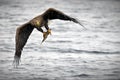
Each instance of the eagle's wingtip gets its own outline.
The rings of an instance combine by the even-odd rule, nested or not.
[[[88,29],[82,24],[81,24],[80,20],[76,18],[72,18],[72,21],[80,25],[86,30]]]
[[[20,62],[20,58],[18,56],[14,56],[13,64],[14,68],[17,68]]]

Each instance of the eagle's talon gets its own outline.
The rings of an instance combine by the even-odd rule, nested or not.
[[[48,34],[46,33],[48,32],[43,32],[43,38],[46,38]]]
[[[43,42],[48,38],[46,37],[50,34],[51,36],[51,29],[48,29],[47,32],[43,32],[43,38],[42,42]]]
[[[47,30],[48,34],[52,35],[51,34],[51,29],[49,29]]]

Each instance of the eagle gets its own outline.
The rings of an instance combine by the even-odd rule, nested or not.
[[[15,44],[15,51],[14,60],[13,62],[16,66],[19,65],[20,60],[22,52],[23,49],[30,35],[34,29],[35,28],[39,31],[43,33],[43,36],[47,36],[50,32],[51,34],[51,30],[48,26],[48,21],[51,20],[58,19],[68,21],[72,21],[78,24],[79,24],[84,27],[77,19],[69,16],[60,11],[53,8],[50,8],[48,9],[43,13],[40,15],[39,15],[26,23],[22,25],[16,29]],[[44,28],[48,31],[46,32],[44,32],[42,28],[42,27],[46,27]]]

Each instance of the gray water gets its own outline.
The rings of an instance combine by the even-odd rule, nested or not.
[[[120,0],[0,0],[0,80],[120,80]],[[40,44],[42,40],[42,34],[35,29],[32,33],[23,51],[19,68],[14,68],[12,64],[15,50],[15,36],[16,28],[23,24],[27,22],[36,16],[42,13],[50,7],[55,8],[73,17],[78,18],[81,22],[87,29],[87,31],[79,25],[72,22],[66,21],[55,20],[50,22],[49,26],[52,30],[52,33],[42,45]]]

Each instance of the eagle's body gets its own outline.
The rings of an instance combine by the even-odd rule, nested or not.
[[[28,22],[17,28],[16,33],[16,48],[15,52],[14,61],[15,65],[19,65],[19,61],[21,57],[21,55],[23,48],[25,45],[28,39],[34,28],[35,28],[39,31],[43,33],[44,33],[44,32],[41,27],[45,26],[44,27],[48,30],[49,30],[48,24],[48,20],[56,19],[65,20],[72,21],[81,25],[76,19],[69,16],[68,16],[60,11],[57,10],[52,8],[50,8],[47,10],[42,14],[34,18]]]

